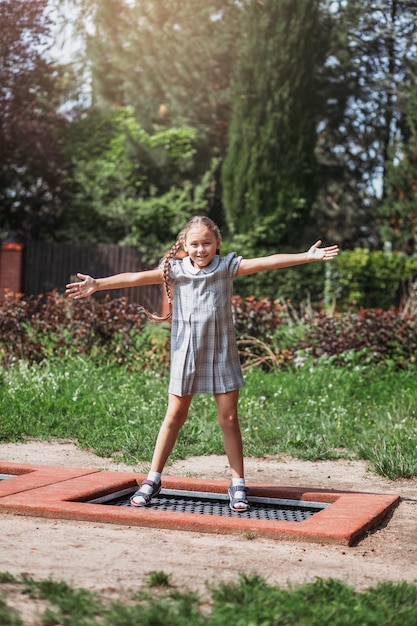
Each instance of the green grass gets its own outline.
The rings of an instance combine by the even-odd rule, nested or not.
[[[240,394],[240,418],[246,455],[261,457],[266,454],[278,455],[284,453],[303,459],[361,458],[367,460],[374,471],[391,479],[417,476],[417,378],[412,370],[395,371],[380,366],[356,367],[335,367],[327,361],[280,372],[267,373],[258,368],[245,374],[246,383]],[[158,430],[166,410],[168,377],[145,370],[134,371],[113,364],[97,365],[87,358],[78,356],[53,360],[30,366],[21,360],[0,372],[0,441],[10,442],[33,438],[49,440],[56,438],[70,438],[101,456],[110,456],[128,463],[150,461]],[[171,460],[194,455],[224,454],[221,432],[217,424],[214,399],[209,395],[199,395],[194,398],[188,420],[180,435]]]
[[[240,575],[236,582],[222,583],[208,590],[210,600],[174,586],[168,573],[149,572],[136,592],[121,591],[118,598],[108,599],[104,593],[72,588],[67,583],[51,580],[36,581],[24,575],[16,577],[6,572],[0,575],[0,625],[23,626],[23,617],[8,602],[8,590],[38,600],[38,622],[44,626],[59,624],[66,626],[127,626],[134,625],[173,626],[322,626],[400,626],[417,622],[417,586],[406,583],[383,583],[360,592],[335,579],[317,579],[312,583],[282,587],[269,585],[260,577]],[[327,361],[279,372],[265,373],[259,368],[245,374],[246,384],[240,394],[240,416],[246,455],[288,454],[304,459],[362,458],[367,460],[373,470],[392,479],[417,475],[417,417],[415,405],[417,378],[412,371],[394,371],[381,367],[334,367]],[[112,363],[97,365],[90,359],[78,356],[53,360],[31,366],[22,361],[0,371],[0,442],[21,441],[27,438],[70,438],[100,455],[109,456],[131,463],[150,460],[158,430],[166,408],[168,378],[145,370],[132,371]],[[172,458],[223,453],[222,436],[216,421],[215,403],[211,396],[199,395],[192,402],[189,420],[182,431]]]
[[[335,626],[400,626],[417,623],[417,586],[407,583],[382,583],[359,593],[346,584],[334,579],[317,579],[311,583],[281,587],[269,585],[260,577],[240,575],[236,582],[220,584],[210,589],[208,602],[195,593],[178,590],[166,584],[156,588],[147,582],[139,592],[123,592],[117,599],[109,600],[104,593],[72,588],[66,582],[57,582],[51,579],[36,581],[25,576],[4,580],[0,573],[0,623],[6,626],[22,626],[23,622],[19,612],[7,605],[7,593],[2,593],[2,583],[8,583],[8,589],[13,588],[14,593],[43,601],[37,606],[39,623],[45,626],[57,624],[65,626],[173,626],[284,626],[321,626],[326,623]],[[168,577],[159,571],[154,578],[166,581]]]

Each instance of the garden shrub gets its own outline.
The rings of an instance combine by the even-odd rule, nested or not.
[[[122,361],[135,345],[136,338],[144,323],[144,316],[140,314],[136,305],[129,304],[126,298],[114,299],[91,299],[74,302],[54,292],[34,297],[23,298],[8,291],[0,302],[0,360],[4,366],[17,359],[24,359],[30,362],[39,362],[51,356],[59,357],[71,353],[81,353],[95,356],[110,357],[114,360]]]
[[[364,308],[368,309],[377,308],[388,309],[401,306],[408,296],[410,291],[410,287],[417,277],[417,257],[407,257],[400,253],[386,253],[382,251],[371,251],[367,249],[356,249],[351,251],[342,251],[339,256],[326,266],[327,279],[330,298],[334,300],[339,310],[343,310]]]
[[[290,301],[294,307],[298,307],[308,300],[319,306],[324,302],[326,281],[325,266],[319,263],[311,263],[311,264],[280,269],[275,271],[263,272],[240,277],[235,282],[235,292],[242,297],[254,297],[258,299],[266,298],[270,300],[277,300],[284,303]]]
[[[242,297],[253,296],[258,299],[265,298],[282,302],[290,301],[296,309],[308,300],[316,307],[333,305],[344,311],[354,308],[377,308],[388,309],[401,306],[408,296],[412,285],[417,279],[417,256],[409,257],[397,252],[389,253],[359,248],[342,252],[330,263],[316,263],[280,269],[275,272],[262,272],[251,275],[239,277],[235,284],[235,292]],[[222,244],[222,253],[236,249],[245,257],[257,256],[271,254],[270,250],[251,248],[247,242],[238,239],[235,243]]]
[[[260,365],[267,369],[293,365],[301,358],[319,359],[325,356],[332,359],[336,364],[345,365],[353,361],[363,363],[386,363],[398,368],[414,366],[417,361],[417,329],[415,312],[379,309],[365,309],[330,314],[322,309],[295,310],[290,304],[264,298],[232,296],[232,310],[243,366]],[[97,362],[111,362],[144,369],[166,367],[169,361],[170,324],[150,324],[135,304],[130,304],[126,298],[112,299],[108,298],[72,301],[54,291],[43,296],[24,298],[8,292],[0,303],[0,363],[6,366],[18,359],[24,359],[30,363],[75,354],[87,355]]]
[[[404,368],[417,363],[417,329],[415,316],[409,315],[402,315],[397,311],[393,310],[385,311],[381,309],[362,309],[357,312],[350,312],[334,316],[329,316],[322,312],[316,315],[313,324],[308,327],[305,337],[298,347],[302,346],[311,357],[317,359],[325,355],[333,357],[335,363],[344,364],[354,356],[356,362],[369,363],[385,363]]]
[[[279,326],[285,324],[288,317],[288,309],[277,300],[272,301],[265,298],[257,299],[253,296],[249,296],[245,298],[236,295],[232,297],[232,307],[235,330],[238,336],[254,336],[260,339],[269,339]]]

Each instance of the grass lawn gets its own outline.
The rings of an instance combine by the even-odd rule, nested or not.
[[[266,584],[262,578],[256,576],[248,577],[241,575],[236,583],[221,584],[211,590],[210,607],[207,611],[207,602],[194,593],[179,591],[170,586],[169,576],[161,572],[150,572],[141,591],[109,601],[105,594],[73,588],[64,582],[58,582],[51,579],[37,581],[24,575],[18,579],[7,573],[0,573],[0,594],[4,583],[16,593],[43,601],[38,605],[39,623],[45,626],[59,624],[67,626],[305,626],[321,626],[326,623],[335,626],[399,626],[417,623],[417,587],[404,583],[383,583],[359,593],[344,583],[333,579],[319,579],[312,583],[282,588]],[[24,626],[20,613],[7,605],[7,593],[0,596],[0,623],[4,626]]]
[[[259,368],[245,373],[246,383],[240,394],[240,418],[246,455],[261,457],[266,454],[286,453],[301,459],[361,458],[367,460],[372,470],[391,479],[417,476],[417,378],[413,370],[395,371],[380,366],[366,367],[335,367],[327,362],[273,373],[264,372]],[[159,427],[166,409],[168,380],[166,376],[145,370],[133,370],[113,364],[95,364],[86,357],[77,356],[45,361],[31,366],[22,360],[0,371],[0,440],[4,442],[20,441],[26,438],[74,438],[81,447],[90,449],[100,456],[110,456],[130,464],[150,460]],[[182,430],[171,460],[194,455],[223,454],[222,432],[217,424],[214,399],[205,394],[194,397],[187,423]]]

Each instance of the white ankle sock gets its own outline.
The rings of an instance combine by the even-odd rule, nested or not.
[[[147,479],[155,483],[159,483],[161,479],[161,473],[157,472],[150,471],[148,474]],[[146,484],[141,487],[142,491],[147,494],[151,494],[153,490],[151,486]]]
[[[245,485],[245,478],[232,478],[232,485],[235,486],[239,486],[244,487]]]
[[[157,484],[161,479],[161,473],[157,472],[150,471],[148,474],[147,479]],[[147,494],[151,494],[153,490],[151,486],[146,484],[140,487],[140,488],[143,493]],[[141,495],[133,497],[135,501],[140,501],[143,505],[145,502],[145,500]]]
[[[156,483],[160,482],[161,478],[161,473],[159,472],[149,471],[147,478],[149,480],[155,483]]]

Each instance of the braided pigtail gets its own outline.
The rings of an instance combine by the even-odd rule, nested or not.
[[[163,272],[164,287],[168,302],[168,313],[164,316],[159,316],[146,310],[144,307],[140,307],[140,309],[150,321],[159,322],[169,321],[172,317],[173,299],[172,287],[169,275],[169,265],[171,260],[175,258],[183,246],[184,238],[183,230],[179,234],[175,243],[171,248],[164,256],[161,261],[160,266]]]

